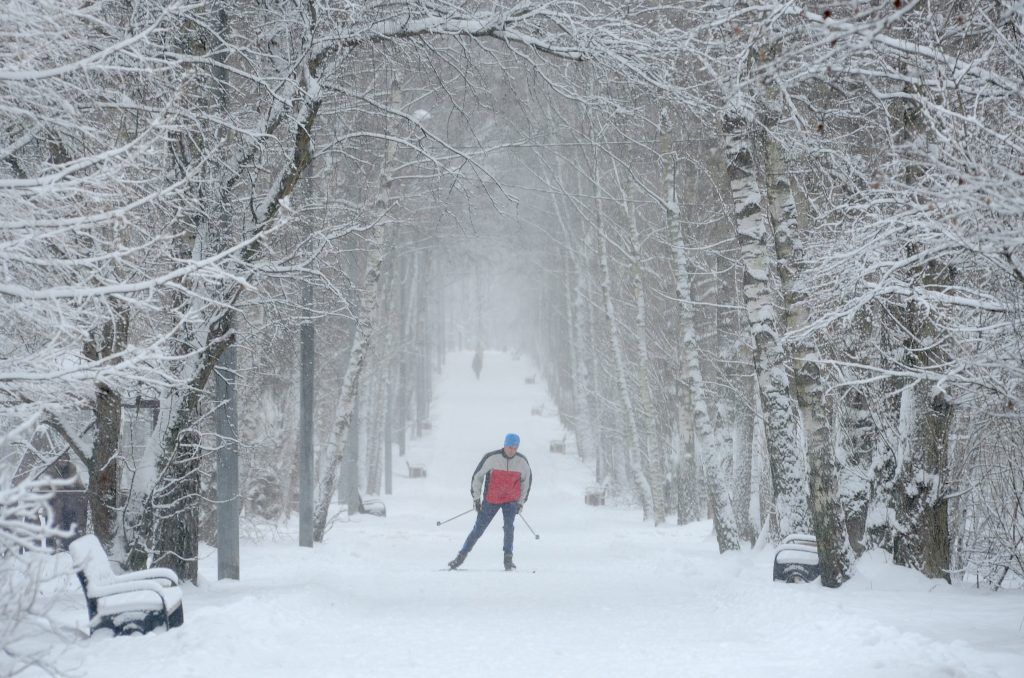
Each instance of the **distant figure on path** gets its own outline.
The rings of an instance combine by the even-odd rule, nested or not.
[[[471,482],[471,493],[477,513],[477,519],[464,544],[456,556],[448,565],[453,570],[459,567],[498,511],[502,510],[504,525],[504,568],[508,571],[515,569],[513,553],[514,521],[528,497],[532,482],[531,467],[526,457],[518,453],[520,438],[516,433],[510,433],[505,436],[503,448],[485,453],[473,474]]]
[[[477,379],[479,379],[480,374],[482,367],[482,362],[483,358],[481,349],[477,349],[472,362],[472,368],[475,373]]]

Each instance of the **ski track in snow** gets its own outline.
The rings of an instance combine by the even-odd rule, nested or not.
[[[451,353],[433,399],[431,432],[410,443],[409,458],[427,466],[427,479],[407,479],[404,460],[395,456],[395,494],[386,498],[388,518],[361,516],[335,523],[324,542],[313,549],[298,548],[297,523],[242,545],[241,581],[216,581],[216,552],[205,548],[200,587],[185,586],[185,626],[141,637],[81,639],[62,654],[61,668],[82,676],[166,675],[206,677],[317,676],[487,678],[673,676],[706,677],[1024,677],[1024,593],[992,593],[928,580],[872,554],[859,563],[857,576],[840,590],[771,582],[771,552],[718,554],[709,521],[685,526],[643,524],[638,508],[584,506],[583,493],[593,474],[576,456],[570,435],[566,455],[549,454],[548,443],[565,435],[542,381],[524,383],[536,370],[527,360],[489,351],[478,382],[471,371],[472,352]],[[536,479],[524,516],[542,537],[538,540],[517,520],[515,557],[521,571],[510,575],[502,570],[500,515],[465,562],[466,574],[442,571],[472,526],[472,514],[437,528],[436,523],[470,507],[469,478],[482,453],[498,448],[506,432],[519,432]],[[54,601],[60,623],[87,629],[84,601],[67,565],[66,586]],[[543,404],[544,417],[529,413]]]

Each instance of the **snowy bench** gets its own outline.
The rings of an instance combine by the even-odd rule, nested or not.
[[[585,504],[592,506],[603,506],[605,503],[605,488],[597,486],[592,486],[585,489]]]
[[[816,540],[813,535],[801,534],[792,534],[783,539],[774,556],[773,575],[773,580],[790,583],[810,582],[819,577],[820,569]]]
[[[549,447],[549,452],[557,454],[565,454],[565,445],[564,440],[556,440],[550,442]]]
[[[536,416],[543,416],[544,409],[543,405],[536,405],[531,408],[531,415]]]
[[[115,574],[99,541],[94,535],[85,535],[70,543],[68,549],[72,557],[76,573],[83,588],[87,603],[91,633],[104,628],[110,629],[114,635],[145,633],[160,627],[170,629],[183,624],[182,594],[177,576],[171,569],[159,568],[121,574]]]
[[[425,466],[420,463],[412,463],[406,460],[409,478],[420,478],[428,476]]]

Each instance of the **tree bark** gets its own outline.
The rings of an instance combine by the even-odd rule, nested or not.
[[[688,388],[688,400],[692,409],[694,444],[704,476],[717,540],[720,552],[740,549],[740,539],[727,485],[722,475],[722,451],[710,417],[702,369],[700,364],[689,265],[683,234],[683,224],[679,218],[678,201],[675,190],[675,181],[674,176],[666,180],[667,188],[666,193],[667,215],[673,239],[676,296],[680,305],[680,349],[685,376],[683,382]]]
[[[349,427],[353,425],[353,413],[358,395],[359,383],[373,334],[378,298],[378,285],[383,258],[383,248],[379,236],[374,235],[365,278],[360,296],[360,302],[353,344],[336,411],[336,419],[333,426],[334,448],[328,452],[328,462],[321,475],[317,506],[314,515],[314,542],[322,542],[326,529],[327,520],[340,464],[345,450],[344,443],[348,438]]]
[[[621,208],[629,227],[627,245],[632,284],[636,305],[637,361],[639,407],[637,411],[638,441],[646,487],[650,488],[652,513],[655,526],[664,523],[666,515],[665,498],[666,473],[664,447],[656,442],[654,434],[654,407],[650,381],[651,363],[648,350],[647,307],[645,282],[642,273],[642,258],[640,248],[640,235],[635,210],[630,207],[628,200],[629,184],[621,182],[616,165],[615,176],[622,193]]]
[[[622,415],[625,421],[627,449],[624,454],[628,478],[635,487],[642,504],[645,519],[651,516],[653,500],[651,488],[639,463],[642,450],[633,399],[627,375],[627,368],[619,330],[617,314],[611,294],[611,276],[605,236],[600,234],[599,259],[602,276],[601,286],[609,337],[612,345],[616,383],[622,404]]]
[[[854,556],[850,547],[839,494],[839,480],[833,435],[831,430],[832,412],[823,384],[816,346],[810,338],[803,338],[792,343],[795,394],[802,418],[806,442],[810,498],[809,507],[818,550],[822,585],[836,588],[851,577]],[[775,229],[765,235],[773,241],[789,333],[806,327],[809,301],[796,284],[802,250],[798,241],[796,206],[788,175],[782,172],[777,150],[772,146],[769,150],[770,181],[768,193]]]
[[[113,549],[116,534],[120,484],[120,470],[118,462],[121,437],[122,415],[122,399],[120,393],[105,382],[97,382],[94,409],[96,428],[90,457],[85,459],[89,476],[87,490],[93,532],[109,552]],[[123,351],[127,343],[130,318],[128,309],[114,300],[110,306],[114,316],[94,333],[84,347],[83,353],[87,359],[94,361],[112,359],[115,363],[120,361],[115,357]]]
[[[783,534],[806,533],[810,527],[807,516],[807,479],[804,459],[800,453],[796,435],[795,404],[791,395],[785,355],[775,311],[771,274],[772,262],[768,252],[766,216],[761,206],[761,193],[756,179],[750,136],[752,113],[742,100],[728,103],[723,126],[727,142],[727,172],[732,193],[736,220],[736,232],[744,268],[743,287],[748,322],[754,341],[754,365],[764,417],[775,506],[779,516],[779,527]]]

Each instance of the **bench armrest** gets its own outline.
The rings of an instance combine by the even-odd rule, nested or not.
[[[153,582],[140,582],[109,583],[96,586],[90,586],[87,592],[87,597],[98,600],[105,598],[122,596],[126,594],[140,594],[144,595],[153,594],[159,602],[165,615],[170,615],[172,611],[180,605],[181,601],[180,589],[176,587],[165,587]]]
[[[151,568],[151,569],[129,572],[114,576],[113,582],[131,582],[144,581],[163,580],[167,582],[161,585],[168,586],[174,586],[179,585],[179,581],[175,572],[167,568]]]
[[[94,584],[90,583],[87,590],[87,594],[91,597],[98,598],[116,594],[149,591],[155,593],[163,599],[162,591],[166,588],[155,582],[147,581],[138,581],[136,582],[110,582],[99,584]]]

